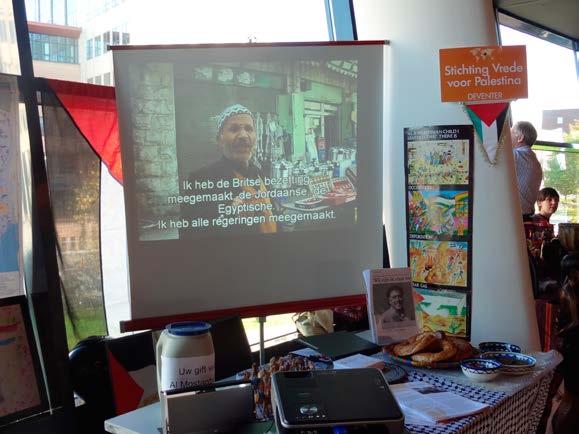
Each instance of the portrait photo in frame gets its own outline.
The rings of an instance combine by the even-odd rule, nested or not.
[[[42,380],[38,355],[34,341],[26,296],[16,296],[0,299],[0,361],[0,423],[0,427],[6,424],[42,411],[48,406]]]
[[[405,339],[417,333],[417,326],[412,285],[411,285],[409,268],[392,268],[384,269],[365,270],[364,275],[367,291],[367,297],[370,327],[372,331],[374,342],[379,345],[385,345]]]

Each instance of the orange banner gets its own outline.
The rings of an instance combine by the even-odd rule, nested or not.
[[[441,98],[442,102],[456,102],[479,103],[507,101],[528,97],[527,80],[526,46],[487,46],[485,47],[475,47],[440,49],[440,68]]]

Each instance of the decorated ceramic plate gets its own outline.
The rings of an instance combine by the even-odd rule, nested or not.
[[[480,342],[479,347],[481,353],[492,352],[508,352],[521,353],[521,348],[517,345],[505,342]]]
[[[506,352],[497,351],[493,352],[484,352],[481,357],[487,359],[493,359],[501,363],[500,372],[507,375],[524,375],[532,372],[536,363],[536,359],[528,355],[512,352]]]

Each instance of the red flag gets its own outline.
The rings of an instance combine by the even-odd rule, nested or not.
[[[107,351],[109,369],[114,396],[116,411],[119,415],[138,408],[144,391],[142,387],[138,384],[125,367],[121,365],[110,351]]]
[[[122,184],[122,171],[117,111],[114,87],[94,85],[90,84],[49,79],[47,82],[79,130],[96,153],[107,167],[112,176]]]

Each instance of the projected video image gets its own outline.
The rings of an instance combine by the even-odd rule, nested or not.
[[[152,240],[185,238],[232,233],[273,233],[324,229],[354,224],[357,217],[357,104],[358,64],[356,60],[339,59],[322,61],[306,60],[194,64],[150,63],[130,68],[135,172],[146,175],[137,180],[137,208],[139,223],[139,240]]]

